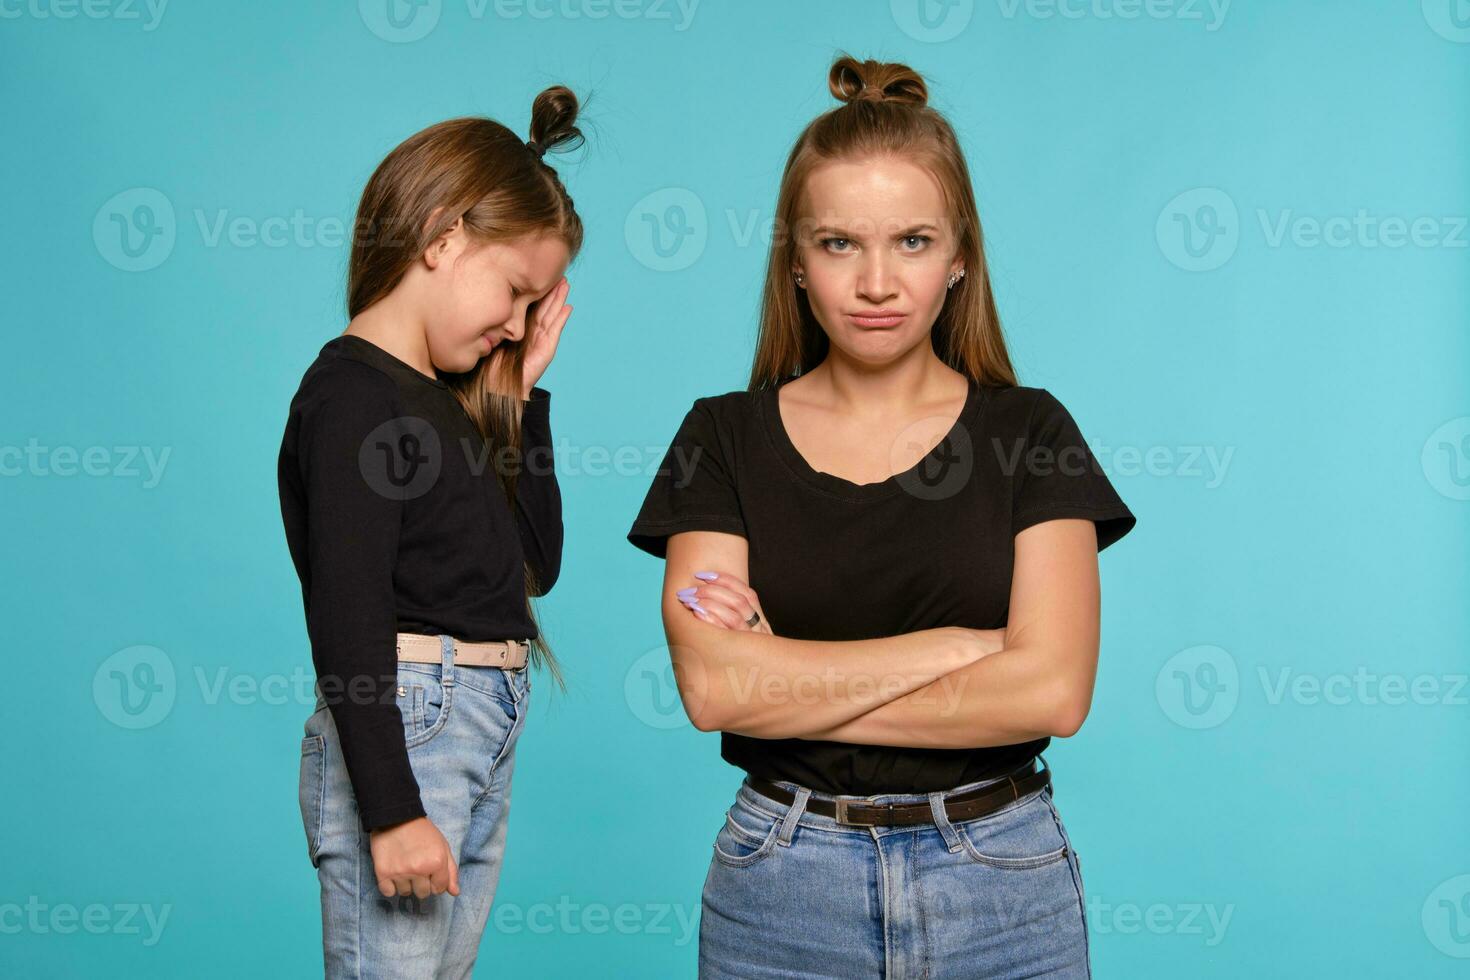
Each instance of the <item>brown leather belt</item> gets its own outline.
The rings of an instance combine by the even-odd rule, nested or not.
[[[453,643],[453,659],[457,666],[490,666],[515,671],[527,665],[529,642],[517,640],[470,642],[454,638]],[[402,662],[438,664],[442,660],[440,636],[398,632],[397,637],[397,659]]]
[[[807,811],[836,819],[840,823],[856,826],[876,826],[934,824],[933,813],[928,803],[868,803],[852,799],[831,800],[812,797],[807,800]],[[1043,768],[1018,777],[1008,773],[1005,781],[944,798],[944,809],[951,822],[959,822],[987,815],[1017,800],[1021,797],[1049,785],[1049,768]],[[747,782],[757,793],[777,802],[789,805],[795,802],[795,794],[770,781],[748,775]]]

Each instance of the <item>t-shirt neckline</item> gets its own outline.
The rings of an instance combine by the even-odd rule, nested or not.
[[[912,466],[879,482],[864,484],[857,484],[836,475],[817,470],[809,464],[794,445],[780,417],[778,394],[779,388],[794,378],[788,378],[762,390],[760,404],[764,427],[777,454],[795,477],[812,486],[829,494],[847,499],[864,501],[883,498],[902,491],[905,480],[912,479],[919,469],[933,461],[942,448],[955,442],[958,431],[969,426],[982,401],[980,386],[975,379],[967,377],[968,388],[964,405],[943,438]]]
[[[372,342],[358,335],[343,333],[328,343],[338,342],[355,348],[376,363],[390,365],[408,373],[421,380],[440,389],[448,389],[448,384],[442,380],[431,377]]]

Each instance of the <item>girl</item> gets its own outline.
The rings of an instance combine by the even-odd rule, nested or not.
[[[328,977],[469,977],[495,891],[504,852],[514,753],[529,701],[528,659],[562,681],[556,660],[541,638],[528,598],[547,593],[558,577],[563,533],[559,487],[552,467],[548,391],[535,386],[551,360],[571,311],[564,271],[581,246],[583,227],[563,184],[541,155],[581,144],[574,93],[557,85],[536,96],[528,143],[490,118],[458,118],[434,125],[405,140],[379,165],[362,193],[350,259],[347,330],[321,347],[291,403],[278,465],[281,508],[291,553],[301,584],[319,696],[302,741],[299,797],[310,859],[320,878],[325,970]]]
[[[662,612],[681,700],[697,729],[721,731],[722,758],[747,772],[716,836],[703,894],[699,955],[700,977],[1086,977],[1090,970],[1080,866],[1051,795],[1049,770],[1035,763],[1051,737],[1074,735],[1088,712],[1096,667],[1099,623],[1098,554],[1136,523],[1096,463],[1068,411],[1045,389],[1017,385],[998,322],[968,170],[951,126],[928,106],[925,82],[908,67],[840,57],[829,71],[830,90],[844,104],[816,118],[798,138],[784,170],[749,389],[695,400],[628,536],[633,545],[666,559]]]

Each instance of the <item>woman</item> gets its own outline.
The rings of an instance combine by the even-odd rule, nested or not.
[[[292,400],[279,458],[280,502],[291,554],[301,581],[319,697],[302,739],[299,796],[309,855],[320,882],[325,971],[328,977],[468,977],[473,967],[504,858],[514,754],[529,702],[528,656],[560,678],[555,660],[540,637],[528,597],[546,594],[559,576],[563,530],[559,489],[552,466],[548,391],[535,386],[549,364],[571,311],[564,271],[582,244],[582,226],[564,186],[542,154],[581,143],[574,93],[556,85],[535,98],[528,142],[491,118],[446,120],[411,136],[382,160],[361,196],[349,269],[347,330],[324,344]]]
[[[828,84],[842,105],[820,116],[798,137],[784,171],[749,389],[695,400],[628,536],[633,544],[666,560],[662,610],[680,696],[696,728],[721,731],[722,757],[747,773],[717,835],[703,895],[699,958],[701,977],[1088,977],[1089,960],[1080,869],[1038,758],[1051,737],[1074,735],[1088,712],[1097,660],[1099,605],[1097,555],[1136,522],[1097,465],[1068,411],[1047,390],[1017,385],[998,323],[968,171],[951,126],[930,107],[922,78],[904,66],[839,58]]]

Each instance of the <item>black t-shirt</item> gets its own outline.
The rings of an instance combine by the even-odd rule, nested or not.
[[[860,485],[812,468],[797,451],[780,420],[776,387],[698,398],[683,420],[627,538],[634,546],[664,558],[668,535],[689,530],[724,531],[748,538],[749,583],[759,596],[773,633],[781,637],[838,641],[878,638],[945,626],[996,630],[1007,625],[1015,533],[1052,518],[1087,517],[1096,523],[1099,551],[1121,538],[1136,524],[1061,403],[1042,387],[985,387],[972,379],[964,409],[944,439],[920,462],[880,483]],[[930,792],[1002,774],[1044,751],[1050,739],[976,749],[919,749],[799,739],[767,740],[723,732],[721,757],[759,777],[792,781],[822,792],[859,795]]]
[[[363,338],[344,333],[327,342],[306,372],[290,407],[278,461],[278,486],[287,542],[301,582],[308,632],[320,689],[329,700],[364,829],[373,829],[425,814],[407,754],[403,718],[396,699],[396,633],[447,634],[469,641],[536,638],[536,628],[526,609],[523,561],[538,577],[538,595],[550,590],[559,575],[563,533],[560,493],[552,464],[548,392],[537,387],[523,404],[522,443],[514,514],[496,476],[497,468],[516,466],[514,458],[491,450],[445,382],[428,376]]]

